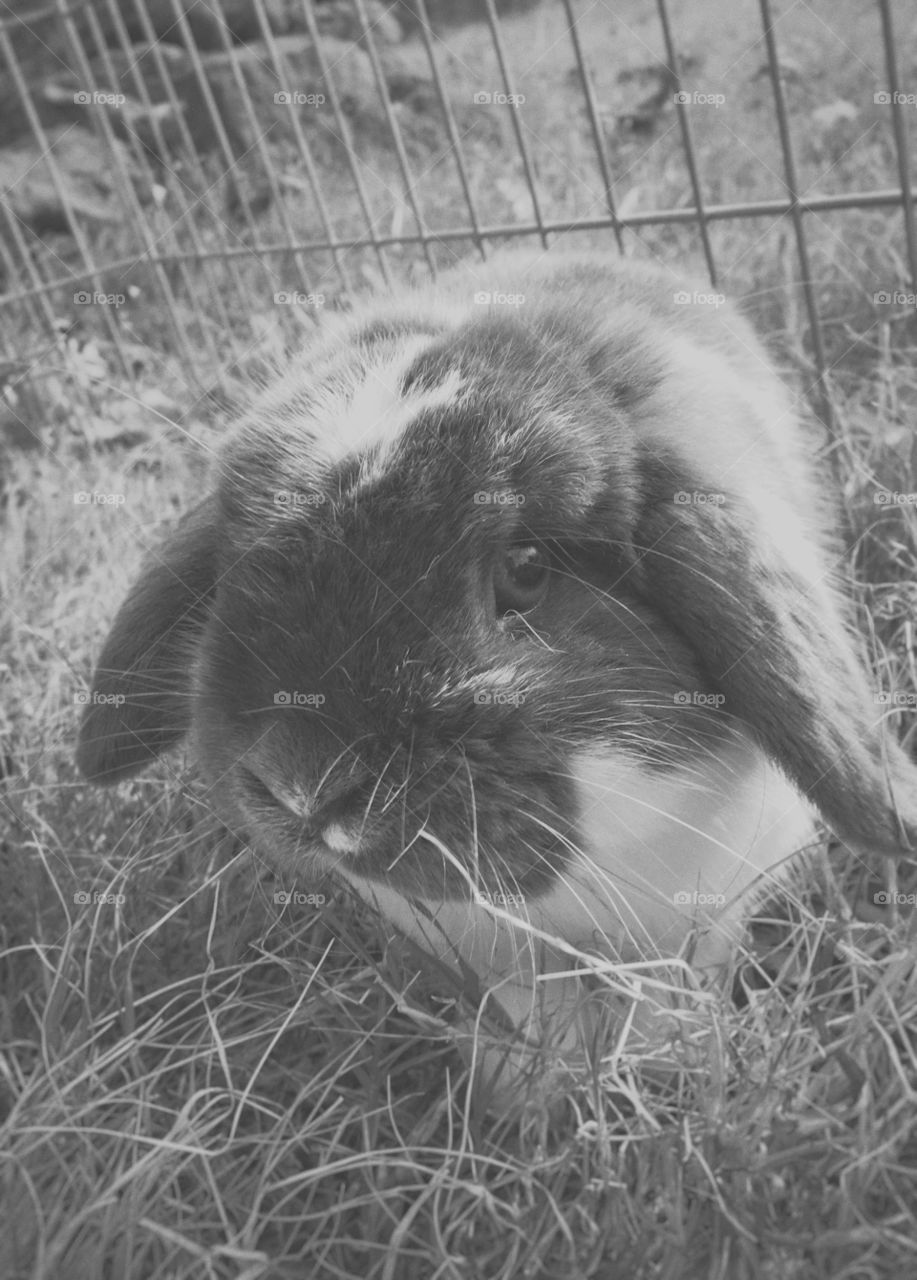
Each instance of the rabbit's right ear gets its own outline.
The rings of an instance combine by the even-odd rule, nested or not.
[[[639,572],[648,597],[693,646],[708,675],[725,697],[725,710],[752,727],[764,749],[818,809],[838,836],[854,849],[902,856],[917,849],[917,769],[902,749],[883,732],[881,707],[874,701],[823,570],[811,566],[804,571],[786,551],[793,513],[776,508],[771,527],[752,519],[742,498],[722,493],[723,505],[682,504],[692,491],[715,491],[716,485],[698,479],[673,456],[646,458],[644,476],[648,498],[635,540],[640,552]],[[797,557],[806,562],[804,533],[799,533]]]
[[[82,775],[96,783],[113,783],[136,772],[185,735],[190,725],[190,675],[192,654],[205,621],[217,578],[218,525],[215,501],[211,497],[187,514],[167,541],[153,553],[118,612],[100,656],[80,729],[76,760]]]

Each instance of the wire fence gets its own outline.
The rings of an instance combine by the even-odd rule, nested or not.
[[[812,221],[848,211],[892,214],[912,291],[917,273],[908,116],[913,98],[901,83],[893,0],[877,0],[871,14],[880,66],[872,104],[887,142],[887,166],[865,166],[870,182],[855,190],[842,163],[839,189],[815,188],[799,167],[798,70],[781,52],[783,19],[769,0],[759,0],[746,42],[763,60],[752,91],[771,98],[757,113],[769,126],[753,149],[774,148],[751,190],[728,186],[730,163],[720,150],[711,174],[708,120],[719,104],[696,58],[682,48],[668,0],[656,0],[658,53],[650,66],[625,69],[617,83],[631,85],[630,110],[609,113],[607,67],[595,63],[596,7],[565,0],[510,6],[479,0],[470,29],[449,24],[448,5],[406,0],[389,7],[377,0],[217,0],[205,8],[177,0],[58,0],[0,20],[0,277],[7,400],[54,362],[75,332],[88,332],[125,378],[170,352],[189,387],[207,389],[267,338],[274,324],[311,324],[320,306],[419,271],[435,273],[470,251],[483,256],[506,240],[605,239],[623,252],[651,229],[688,235],[715,289],[724,276],[715,228],[757,218],[789,226],[816,400],[828,417],[824,301],[816,287],[811,244]],[[520,33],[528,29],[548,54],[522,56]],[[547,73],[563,96],[531,92]],[[642,164],[651,176],[633,183]]]

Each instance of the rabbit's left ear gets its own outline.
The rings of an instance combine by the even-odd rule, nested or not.
[[[80,727],[77,764],[84,776],[95,783],[110,784],[132,775],[185,735],[191,722],[191,666],[216,583],[221,533],[216,520],[216,502],[210,497],[184,516],[175,531],[149,558],[115,618],[100,657]]]
[[[704,486],[659,463],[646,469],[646,503],[634,537],[642,593],[692,645],[713,682],[725,696],[724,710],[751,726],[766,753],[791,778],[843,841],[860,850],[900,855],[917,849],[917,767],[882,729],[882,706],[874,700],[830,588],[794,565],[774,535],[740,498],[727,495],[721,505],[678,503]]]

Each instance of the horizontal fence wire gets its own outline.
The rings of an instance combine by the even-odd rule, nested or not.
[[[900,90],[892,0],[874,0],[878,38],[883,55],[898,184],[838,193],[807,190],[800,180],[778,30],[771,0],[758,0],[760,30],[749,35],[766,49],[774,135],[783,164],[771,195],[737,201],[711,191],[685,85],[690,69],[666,0],[657,0],[663,93],[673,114],[690,199],[642,209],[618,194],[627,177],[614,155],[582,25],[589,8],[571,0],[553,0],[565,30],[569,78],[579,99],[581,150],[569,164],[568,185],[588,190],[588,208],[563,208],[564,194],[548,190],[541,170],[545,111],[532,124],[498,0],[479,0],[477,25],[488,41],[486,98],[510,104],[491,116],[493,145],[504,149],[508,161],[494,181],[508,189],[512,217],[482,199],[480,115],[469,117],[469,74],[450,32],[424,0],[401,4],[394,12],[411,38],[399,41],[387,6],[364,0],[330,4],[307,0],[289,5],[290,29],[279,28],[276,6],[215,0],[206,19],[182,0],[56,0],[0,21],[0,63],[8,70],[0,110],[19,125],[11,145],[25,172],[0,190],[0,322],[8,377],[27,378],[87,313],[77,311],[81,294],[119,298],[132,290],[145,300],[143,344],[170,352],[189,386],[206,387],[257,345],[262,304],[293,296],[351,298],[363,288],[388,285],[419,267],[433,276],[462,252],[485,256],[499,244],[527,238],[545,247],[561,236],[608,232],[608,243],[627,253],[634,236],[651,228],[692,229],[712,288],[722,283],[714,229],[744,219],[785,220],[792,232],[816,408],[830,422],[830,364],[809,238],[809,220],[837,212],[900,209],[911,288],[917,280],[917,252],[905,97]],[[91,316],[100,341],[126,375],[137,365],[137,318],[123,324],[116,306],[98,305]],[[90,178],[107,180],[116,214],[98,208],[83,170],[75,181],[69,153],[79,146],[89,155]],[[46,42],[53,43],[53,75],[36,74]],[[22,193],[40,189],[40,218]],[[298,102],[311,96],[322,104],[311,116]],[[81,104],[78,116],[66,114],[68,95]]]
[[[208,250],[153,253],[143,259],[152,263],[167,264],[211,259],[228,260],[242,257],[279,255],[291,252],[314,253],[335,249],[346,250],[366,248],[383,249],[401,245],[422,247],[426,243],[479,239],[485,241],[577,232],[613,229],[612,221],[604,216],[568,221],[548,221],[541,224],[523,222],[479,225],[475,231],[465,225],[440,228],[434,233],[403,233],[365,237],[325,239],[219,247]],[[781,199],[706,206],[705,217],[708,221],[791,216],[795,211],[812,213],[858,209],[901,207],[902,201],[900,189],[883,190],[791,200]],[[621,229],[671,225],[692,226],[697,220],[695,209],[685,208],[636,212],[619,215],[617,224]],[[76,271],[29,289],[0,296],[0,305],[20,301],[96,277],[101,273],[99,266],[87,266],[82,272]],[[139,260],[131,256],[106,263],[105,272],[122,271]]]

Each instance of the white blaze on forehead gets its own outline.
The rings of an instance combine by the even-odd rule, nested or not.
[[[325,460],[331,465],[372,452],[374,476],[380,474],[405,429],[418,415],[427,410],[454,406],[462,394],[464,383],[457,369],[449,371],[440,384],[432,388],[410,389],[404,394],[400,390],[401,380],[419,354],[431,344],[430,336],[422,336],[409,343],[397,360],[369,366],[362,371],[360,379],[355,385],[329,387],[313,411],[319,430],[316,442]]]

